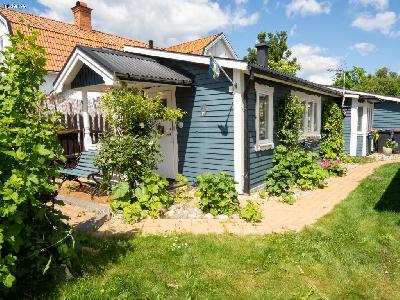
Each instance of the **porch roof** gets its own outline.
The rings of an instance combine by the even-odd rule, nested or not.
[[[188,85],[192,84],[192,80],[188,77],[180,72],[162,64],[153,58],[110,49],[100,48],[95,48],[83,46],[76,46],[94,60],[103,66],[107,70],[115,75],[119,79],[138,81],[165,83],[184,85]]]
[[[119,80],[135,81],[175,85],[188,86],[192,84],[192,79],[179,70],[172,68],[153,58],[111,49],[101,48],[95,48],[84,46],[76,46],[70,57],[57,77],[54,82],[55,90],[59,92],[65,84],[71,85],[75,80],[82,76],[87,78],[80,78],[84,83],[79,87],[89,86],[96,84],[104,84],[109,85],[114,83]],[[97,76],[99,80],[90,81],[90,78],[96,78]],[[82,68],[86,73],[79,72]]]

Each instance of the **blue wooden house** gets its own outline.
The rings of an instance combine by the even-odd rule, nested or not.
[[[394,140],[400,144],[400,98],[370,93],[349,90],[345,90],[344,94],[343,109],[345,113],[344,119],[345,149],[348,154],[352,156],[366,156],[376,152],[381,152],[382,148],[388,139]],[[330,88],[333,90],[344,92],[336,88]]]
[[[273,148],[278,144],[276,122],[279,117],[277,107],[287,93],[297,95],[305,107],[302,130],[304,146],[318,150],[321,133],[321,116],[326,103],[333,101],[344,107],[346,150],[353,155],[366,155],[368,132],[375,126],[398,126],[394,123],[390,124],[380,115],[390,108],[397,107],[393,99],[383,103],[378,97],[368,94],[362,95],[348,91],[344,98],[342,91],[275,71],[265,66],[268,59],[268,44],[257,44],[257,65],[231,58],[214,58],[226,74],[221,73],[219,79],[215,80],[209,73],[210,59],[208,55],[189,54],[149,48],[126,46],[123,51],[77,46],[72,53],[54,83],[54,91],[63,94],[73,91],[81,94],[84,103],[83,110],[87,109],[88,94],[93,92],[102,93],[108,88],[124,82],[130,86],[144,89],[149,93],[163,92],[166,105],[180,108],[186,112],[182,121],[177,124],[164,122],[164,135],[160,140],[161,148],[165,156],[158,169],[159,174],[173,179],[178,172],[193,181],[195,177],[205,172],[227,172],[233,176],[238,183],[237,190],[241,193],[246,193],[263,185],[267,170],[272,167]],[[371,114],[375,115],[375,124],[371,124]]]

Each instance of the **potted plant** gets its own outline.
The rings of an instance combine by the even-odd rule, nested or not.
[[[383,154],[387,155],[391,155],[393,152],[393,150],[396,146],[396,142],[390,139],[389,138],[386,142],[384,147],[383,148]]]

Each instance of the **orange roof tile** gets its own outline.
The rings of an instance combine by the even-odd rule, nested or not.
[[[46,69],[49,71],[60,71],[76,45],[81,45],[93,47],[100,47],[109,48],[117,50],[123,50],[124,45],[144,47],[149,47],[144,43],[93,30],[89,31],[81,29],[76,25],[50,19],[10,9],[0,8],[0,12],[9,22],[13,33],[20,29],[23,33],[28,33],[28,25],[40,32],[37,43],[44,47],[47,53],[47,58]]]
[[[194,40],[171,46],[165,49],[165,50],[175,52],[197,54],[201,55],[204,54],[204,51],[207,46],[222,34],[223,33],[217,33],[219,34],[215,34],[205,37]]]

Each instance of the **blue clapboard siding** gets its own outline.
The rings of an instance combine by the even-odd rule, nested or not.
[[[363,136],[357,136],[357,143],[356,152],[356,156],[362,156],[363,144]]]
[[[233,96],[229,91],[230,82],[221,73],[221,78],[217,81],[212,79],[208,72],[208,66],[186,63],[175,65],[187,73],[194,81],[194,87],[177,87],[176,92],[176,106],[187,113],[182,120],[183,124],[183,128],[178,128],[178,171],[193,182],[196,176],[208,171],[214,173],[225,171],[234,177],[234,161],[233,108]],[[205,104],[207,112],[206,116],[201,116],[201,108]],[[231,77],[233,71],[227,70]]]
[[[387,101],[382,103],[374,105],[374,128],[379,129],[389,129],[400,128],[400,103],[391,101]]]
[[[249,91],[248,96],[248,136],[249,158],[249,174],[250,188],[256,187],[264,183],[267,170],[273,166],[272,159],[274,152],[275,151],[271,149],[263,151],[255,151],[256,139],[255,117],[256,109],[256,92],[254,86],[254,84]],[[277,137],[277,128],[276,123],[278,111],[278,106],[281,99],[290,91],[290,87],[268,81],[257,79],[257,83],[261,84],[265,84],[271,87],[274,87],[273,103],[274,113],[273,111],[274,123],[274,131],[273,135],[275,146],[278,142]]]
[[[101,76],[88,67],[87,65],[83,64],[83,65],[74,79],[71,83],[71,88],[75,88],[88,86],[100,84],[104,84],[104,81]]]
[[[345,106],[344,110],[345,112],[345,116],[343,120],[344,124],[344,129],[343,127],[344,135],[344,140],[345,142],[344,147],[347,154],[351,153],[350,152],[350,148],[351,128],[351,106],[352,102],[351,99],[346,99],[345,102]]]
[[[249,158],[249,172],[250,188],[254,188],[263,184],[264,183],[267,170],[273,166],[272,158],[275,150],[256,151],[255,148],[256,141],[255,118],[256,94],[254,86],[252,86],[249,91],[248,100],[248,136]],[[271,87],[274,87],[273,103],[274,113],[273,111],[274,123],[274,131],[273,138],[275,146],[278,146],[277,130],[278,107],[281,100],[291,91],[291,87],[270,81],[257,79],[258,84],[265,84]],[[322,110],[323,112],[324,104],[328,101],[335,101],[330,97],[321,95]],[[321,144],[317,141],[312,144],[311,149],[317,153]],[[309,93],[306,90],[301,92]]]

